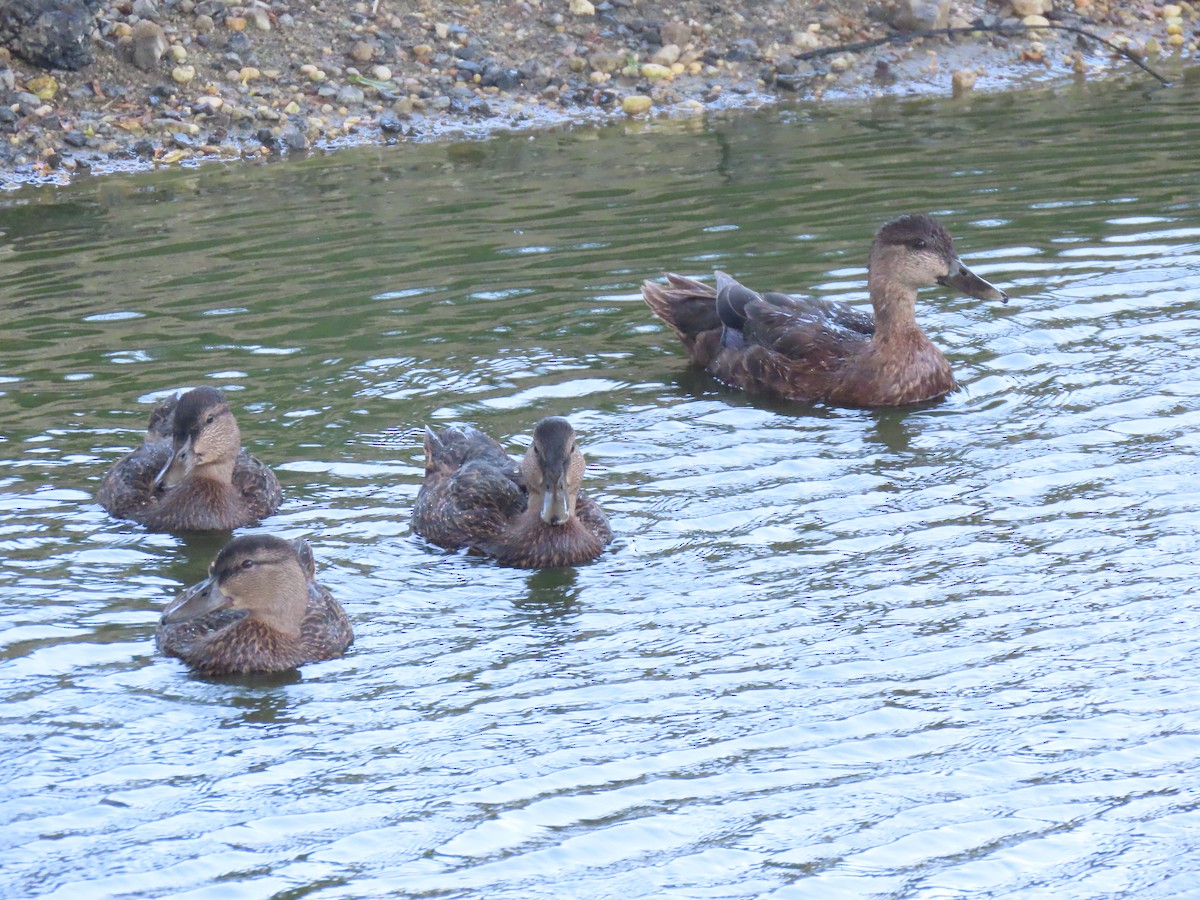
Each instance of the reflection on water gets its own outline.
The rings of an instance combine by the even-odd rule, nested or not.
[[[1182,92],[1121,89],[771,113],[506,138],[479,144],[366,149],[288,165],[187,170],[11,195],[0,208],[10,328],[0,339],[0,655],[6,778],[0,860],[3,896],[362,896],[529,897],[1190,896],[1200,884],[1194,783],[1200,773],[1196,452],[1200,430],[1200,184],[1193,163],[1198,105]],[[312,540],[320,578],[350,611],[357,639],[347,656],[275,678],[204,681],[153,652],[154,625],[171,595],[202,577],[224,537],[153,535],[108,518],[90,498],[106,466],[137,441],[160,392],[200,383],[227,391],[249,449],[276,468],[287,499],[260,531]],[[641,303],[637,284],[668,269],[703,276],[723,267],[754,285],[861,300],[869,238],[881,221],[906,210],[943,216],[970,266],[1014,296],[1008,307],[929,290],[918,315],[964,385],[944,403],[890,411],[840,410],[745,397],[686,367],[683,351]],[[424,424],[475,423],[519,454],[536,420],[568,414],[589,454],[587,488],[608,512],[618,540],[589,567],[529,573],[428,546],[406,526],[421,474]]]

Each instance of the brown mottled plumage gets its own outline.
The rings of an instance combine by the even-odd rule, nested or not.
[[[342,607],[323,586],[315,582],[315,565],[310,547],[303,539],[291,542],[267,535],[240,536],[225,546],[211,565],[209,578],[183,592],[164,612],[155,635],[161,653],[180,658],[197,673],[209,676],[287,671],[307,663],[339,657],[353,640],[352,627]]]
[[[935,220],[926,216],[903,216],[884,225],[875,236],[870,253],[868,283],[874,316],[833,301],[754,292],[723,272],[716,272],[716,288],[690,278],[669,274],[667,286],[647,281],[641,290],[648,306],[676,332],[694,362],[726,384],[752,393],[847,406],[897,406],[940,398],[957,387],[947,359],[916,324],[914,309],[918,288],[935,284],[948,285],[979,299],[1007,301],[1005,293],[969,271],[956,254],[950,234]]]
[[[448,549],[468,548],[494,557],[503,564],[524,568],[577,565],[595,559],[613,536],[602,510],[579,490],[586,463],[576,444],[574,431],[565,419],[550,416],[537,424],[530,448],[519,466],[495,441],[473,427],[451,427],[438,434],[427,428],[425,438],[426,474],[413,511],[413,529],[431,542]]]
[[[241,449],[239,428],[221,392],[203,386],[159,404],[151,413],[144,443],[115,464],[105,475],[96,500],[115,517],[135,520],[155,531],[227,530],[254,523],[277,510],[282,496],[279,482],[269,468]]]

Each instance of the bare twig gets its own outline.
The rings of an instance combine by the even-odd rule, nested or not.
[[[837,53],[856,52],[880,46],[906,43],[917,38],[942,36],[948,37],[979,32],[989,32],[1010,35],[1018,35],[1030,30],[1057,30],[1071,32],[1098,42],[1123,56],[1165,86],[1172,83],[1153,69],[1126,48],[1120,46],[1094,33],[1079,27],[1054,23],[1044,25],[1004,24],[988,25],[984,24],[892,34],[882,38],[814,50],[797,55],[795,59],[800,61],[819,58]]]

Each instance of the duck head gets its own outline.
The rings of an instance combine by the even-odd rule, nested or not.
[[[229,481],[241,446],[240,432],[234,416],[221,392],[208,386],[187,391],[179,400],[175,411],[171,455],[155,479],[155,487],[170,489],[194,472],[206,477]]]
[[[585,460],[578,448],[573,428],[565,418],[549,417],[539,422],[535,428],[532,443],[523,460],[522,471],[529,494],[531,507],[537,508],[541,520],[548,525],[563,525],[574,516],[577,498],[585,468]]]
[[[872,289],[896,286],[913,293],[919,288],[939,284],[950,286],[976,299],[1008,302],[1007,294],[969,270],[957,255],[950,235],[938,221],[926,215],[905,215],[888,222],[878,230],[871,248],[868,279]]]
[[[249,616],[284,634],[298,636],[307,610],[308,597],[307,578],[313,563],[311,548],[305,540],[290,542],[270,535],[249,535],[233,539],[220,552],[210,566],[208,578],[184,592],[166,608],[162,616],[162,624],[177,624],[220,609],[229,608],[246,610]]]

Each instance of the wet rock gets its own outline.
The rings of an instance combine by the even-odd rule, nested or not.
[[[949,25],[950,0],[894,0],[884,7],[884,20],[898,30],[904,32],[945,28]]]
[[[33,64],[46,68],[77,70],[92,62],[91,37],[94,25],[94,15],[100,0],[8,0],[0,4],[0,44],[9,48],[12,52]]]
[[[310,145],[307,136],[300,131],[293,128],[283,132],[279,137],[279,143],[291,152],[302,152],[308,150]]]
[[[730,46],[726,54],[726,58],[733,61],[754,59],[760,57],[760,50],[758,44],[752,39],[747,38],[734,41]]]
[[[482,75],[482,84],[486,87],[495,87],[501,90],[512,90],[518,87],[520,83],[520,75],[517,69],[494,64],[486,67]]]
[[[1045,16],[1052,8],[1052,0],[1009,0],[1013,15],[1020,18],[1033,15]]]
[[[685,23],[677,22],[671,22],[660,25],[660,37],[662,46],[673,45],[684,48],[691,39],[691,26]]]
[[[271,31],[271,22],[269,14],[267,10],[261,7],[254,6],[247,9],[245,13],[246,18],[258,31]]]
[[[135,25],[128,39],[122,39],[119,45],[127,55],[127,59],[138,68],[144,71],[150,71],[155,69],[168,48],[168,40],[162,27],[152,21],[142,20]]]
[[[159,13],[156,3],[152,0],[134,0],[131,9],[132,13],[142,19],[148,19],[157,18]]]
[[[397,119],[389,117],[385,117],[379,120],[379,128],[384,134],[391,135],[402,133],[404,127],[402,122]]]
[[[653,63],[668,67],[677,62],[681,54],[680,46],[673,44],[665,44],[652,54],[651,59]]]
[[[336,102],[345,106],[349,106],[361,104],[365,98],[364,92],[358,88],[352,85],[346,85],[337,92],[336,97]]]
[[[952,75],[952,96],[955,98],[960,98],[972,91],[975,85],[977,76],[975,72],[968,70],[957,70]]]
[[[625,97],[622,101],[622,110],[628,115],[638,115],[643,114],[650,110],[653,105],[653,101],[651,97],[644,95],[636,94]]]

